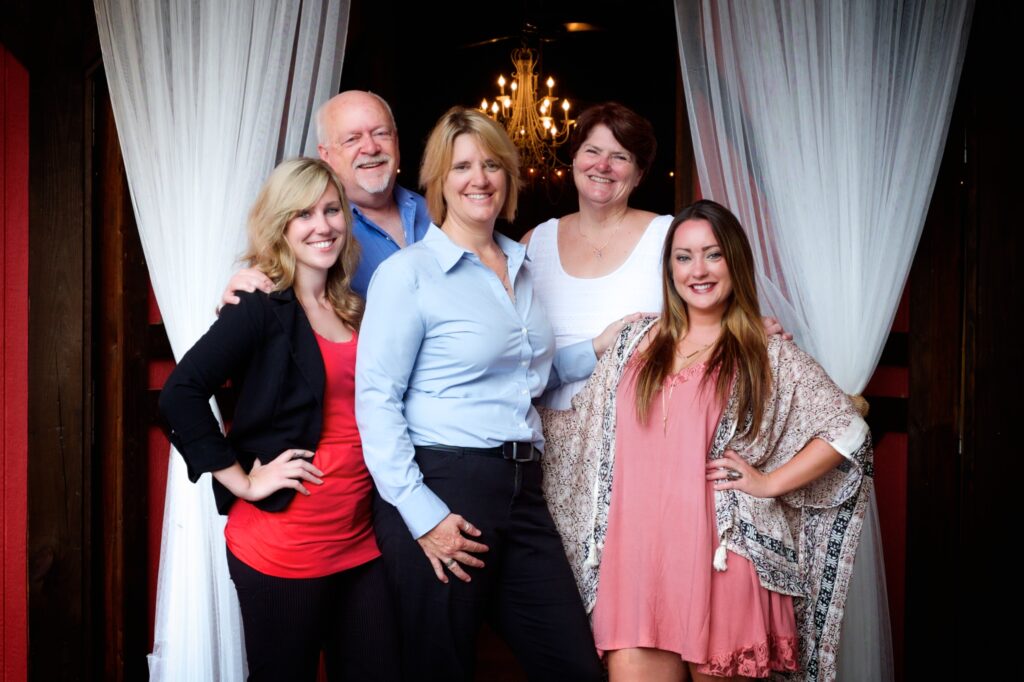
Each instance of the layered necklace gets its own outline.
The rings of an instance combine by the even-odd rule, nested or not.
[[[663,435],[667,435],[667,426],[669,414],[668,408],[668,404],[671,400],[675,386],[681,381],[686,381],[682,376],[689,368],[697,363],[697,359],[717,341],[717,338],[708,343],[687,354],[682,353],[678,347],[675,350],[675,355],[682,359],[683,365],[678,371],[667,378],[668,387],[662,389],[661,396]]]

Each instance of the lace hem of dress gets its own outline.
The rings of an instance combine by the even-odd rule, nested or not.
[[[795,637],[783,637],[769,636],[768,641],[727,653],[712,656],[707,663],[697,667],[697,671],[706,675],[725,677],[740,676],[758,678],[767,678],[771,672],[791,672],[799,670],[798,658],[799,639]]]

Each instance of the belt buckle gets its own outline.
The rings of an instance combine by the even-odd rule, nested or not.
[[[534,454],[534,448],[532,444],[527,444],[519,442],[511,442],[504,445],[506,457],[505,458],[516,463],[528,463],[534,461],[533,452]],[[526,455],[520,457],[519,450],[520,445],[526,445]]]

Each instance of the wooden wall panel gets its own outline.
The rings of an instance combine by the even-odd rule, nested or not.
[[[1024,291],[1015,268],[1023,247],[1018,202],[1024,146],[1004,72],[1017,61],[1011,3],[976,3],[968,51],[940,173],[911,276],[906,641],[907,667],[916,677],[971,678],[985,665],[979,657],[1009,648],[1014,628],[993,627],[995,610],[1007,607],[1006,574],[1015,570],[999,560],[1010,556],[1004,529],[1020,491],[1015,489],[1023,376],[1019,355]]]
[[[30,36],[30,215],[29,288],[32,307],[29,322],[29,542],[28,546],[30,630],[29,654],[30,678],[44,680],[91,679],[98,635],[93,626],[93,599],[96,577],[92,570],[93,532],[91,358],[91,249],[87,193],[89,178],[87,153],[91,140],[87,79],[88,68],[99,61],[92,4],[83,0],[61,0],[32,6],[26,30]]]
[[[96,662],[102,679],[112,682],[145,678],[149,644],[146,603],[148,546],[147,541],[147,448],[146,430],[150,412],[146,396],[147,381],[146,368],[148,275],[136,226],[114,118],[102,73],[98,73],[94,83],[93,208],[96,283],[94,340],[96,369],[96,429],[95,488],[98,534],[105,540],[96,550],[97,573],[102,579],[98,594],[103,606],[96,613],[102,635],[102,659]]]

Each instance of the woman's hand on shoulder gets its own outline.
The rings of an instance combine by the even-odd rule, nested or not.
[[[725,450],[722,458],[711,460],[706,464],[706,480],[714,482],[715,490],[737,490],[757,498],[772,498],[778,495],[772,484],[771,476],[762,472],[748,463],[733,450]]]
[[[223,293],[217,309],[218,314],[223,306],[240,304],[240,299],[234,292],[241,291],[252,292],[259,290],[269,294],[274,288],[273,281],[261,271],[255,268],[246,268],[235,273],[232,277]]]
[[[612,322],[597,336],[592,341],[595,354],[599,359],[613,343],[626,324],[638,321],[646,314],[637,312],[625,316]]]
[[[290,449],[283,452],[265,466],[257,459],[249,473],[245,473],[237,463],[231,467],[214,472],[215,478],[238,498],[252,502],[262,500],[281,489],[291,488],[304,495],[310,495],[310,491],[303,485],[303,481],[318,485],[322,485],[323,472],[310,463],[314,453],[307,450]]]
[[[445,568],[462,581],[470,582],[471,578],[463,569],[462,564],[476,568],[483,568],[484,562],[470,553],[488,552],[488,546],[470,539],[465,536],[480,537],[482,532],[458,514],[450,513],[443,520],[417,540],[432,566],[439,581],[447,583],[448,579]]]
[[[767,336],[780,335],[786,340],[792,340],[793,336],[792,334],[785,331],[780,321],[773,317],[767,316],[762,318],[762,322]]]

